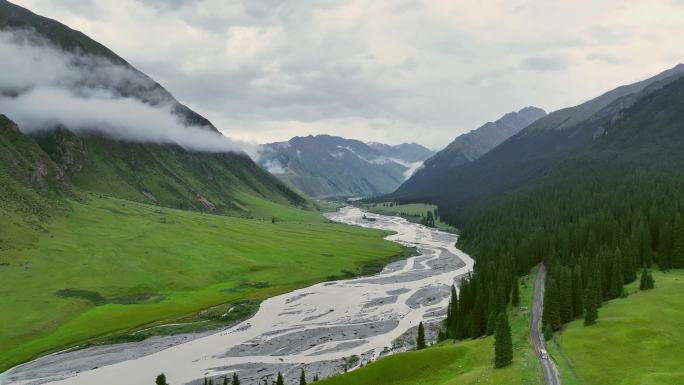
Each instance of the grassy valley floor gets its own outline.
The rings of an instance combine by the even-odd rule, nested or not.
[[[261,219],[244,219],[164,208],[92,194],[85,202],[72,202],[69,214],[29,233],[16,230],[17,237],[22,237],[22,248],[0,248],[0,360],[0,371],[44,353],[93,339],[116,335],[135,328],[180,320],[196,320],[201,310],[224,304],[221,314],[237,303],[253,304],[262,299],[328,279],[369,272],[403,253],[402,247],[382,239],[383,232],[330,223],[318,212],[301,210],[276,204],[256,208],[264,213]],[[0,222],[7,230],[16,227],[14,218],[6,216]],[[280,220],[271,224],[271,215]]]
[[[388,202],[379,203],[362,204],[361,207],[373,213],[388,215],[395,215],[403,217],[410,221],[417,223],[421,221],[428,211],[435,212],[438,206],[434,205],[421,203],[403,204],[396,204]],[[435,227],[441,230],[455,232],[455,228],[442,221],[439,217],[435,222]]]
[[[567,325],[563,332],[555,335],[551,352],[559,363],[565,385],[684,385],[684,270],[673,270],[668,272],[653,272],[656,283],[655,289],[647,291],[638,291],[638,281],[625,287],[629,297],[606,302],[599,310],[599,322],[593,326],[585,327],[580,319]]]
[[[321,381],[321,385],[451,385],[486,384],[496,385],[507,384],[534,385],[543,384],[538,359],[532,349],[529,339],[529,320],[535,274],[521,279],[521,308],[508,310],[512,329],[514,352],[514,363],[507,368],[497,369],[493,368],[494,338],[490,337],[457,342],[447,341],[437,344],[424,350],[399,353],[382,359],[351,372]]]

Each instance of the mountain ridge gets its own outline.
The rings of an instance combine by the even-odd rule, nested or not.
[[[678,65],[652,77],[630,85],[619,87],[577,106],[555,111],[536,121],[491,150],[475,161],[455,167],[441,177],[446,183],[415,186],[405,184],[389,196],[400,201],[427,201],[444,207],[457,204],[464,211],[469,202],[476,200],[483,202],[505,193],[543,175],[547,169],[574,151],[592,142],[602,131],[605,125],[617,117],[624,109],[675,80],[684,75],[684,66]],[[571,125],[567,124],[577,120],[581,122]]]
[[[389,197],[400,196],[404,190],[418,189],[422,186],[427,186],[438,183],[441,178],[452,170],[464,164],[469,163],[479,158],[490,150],[538,119],[546,115],[545,111],[537,107],[529,106],[514,112],[510,112],[493,122],[488,122],[481,126],[457,137],[446,147],[424,162],[423,166],[418,170],[394,192],[388,195]]]
[[[426,158],[434,152],[418,144],[410,144],[390,145],[374,143],[365,143],[358,140],[329,135],[296,136],[287,141],[270,143],[260,146],[259,164],[290,185],[310,196],[319,198],[373,196],[382,194],[393,190]]]
[[[260,168],[245,153],[229,152],[207,152],[187,149],[177,144],[164,144],[123,139],[98,131],[96,125],[92,130],[73,130],[60,124],[53,124],[44,130],[21,134],[22,140],[51,161],[51,165],[60,171],[66,184],[83,190],[106,194],[119,198],[169,207],[241,216],[254,216],[253,207],[265,202],[299,206],[307,204],[305,200],[277,179]],[[18,35],[29,46],[43,47],[47,44],[54,46],[51,51],[39,50],[35,52],[48,54],[66,52],[76,65],[86,65],[91,74],[99,75],[98,70],[109,71],[112,66],[126,75],[125,81],[117,82],[107,79],[91,85],[96,89],[103,88],[112,93],[112,100],[134,98],[149,106],[172,103],[172,113],[181,118],[189,130],[207,130],[221,135],[211,122],[182,104],[162,86],[101,44],[78,32],[54,20],[46,18],[4,0],[0,0],[0,30]],[[155,121],[136,127],[136,130],[154,130]],[[94,82],[99,81],[97,76],[85,79],[76,79],[76,84]],[[19,97],[16,92],[1,94],[8,100]],[[20,130],[25,129],[22,125],[11,123]],[[10,131],[4,130],[2,135],[10,135]]]

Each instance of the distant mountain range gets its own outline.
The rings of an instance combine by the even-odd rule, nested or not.
[[[494,122],[489,122],[478,128],[459,136],[445,148],[424,162],[423,166],[414,173],[407,181],[403,183],[397,194],[402,194],[412,191],[418,191],[426,186],[441,183],[441,178],[459,166],[474,161],[518,132],[533,122],[546,115],[545,110],[535,107],[527,107],[515,112],[510,112]]]
[[[326,135],[295,137],[288,141],[261,145],[258,163],[264,168],[292,186],[310,196],[317,198],[375,196],[393,191],[404,181],[434,152],[416,143],[395,145],[395,146],[377,143],[366,143],[356,140]]]

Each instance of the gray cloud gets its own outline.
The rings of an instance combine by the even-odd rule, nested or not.
[[[532,71],[553,71],[562,70],[566,68],[567,64],[565,59],[559,56],[532,56],[523,60],[520,66],[524,69]]]
[[[149,78],[127,67],[117,65],[105,59],[67,53],[56,48],[28,31],[0,32],[0,50],[5,56],[0,62],[0,73],[14,75],[0,77],[0,111],[16,121],[23,132],[30,132],[53,129],[61,125],[75,132],[98,132],[114,138],[140,142],[173,143],[193,150],[217,152],[224,151],[251,151],[253,145],[231,140],[217,133],[199,127],[185,126],[174,113],[175,101]]]
[[[625,61],[619,57],[609,53],[601,52],[593,52],[587,55],[588,60],[605,62],[605,63],[617,65],[626,63]]]
[[[105,44],[163,84],[173,94],[206,117],[227,135],[267,142],[284,140],[294,135],[326,133],[384,142],[416,141],[432,147],[441,147],[456,135],[530,104],[552,110],[577,103],[614,87],[646,77],[675,64],[671,59],[684,56],[684,46],[677,40],[684,32],[678,5],[668,1],[647,3],[622,0],[611,2],[549,0],[542,2],[495,0],[483,4],[468,2],[411,0],[391,1],[341,0],[116,0],[91,0],[100,17],[87,16],[79,7],[66,6],[63,0],[15,0],[34,11],[59,20]],[[615,58],[630,58],[618,65]],[[643,18],[644,11],[653,17]]]

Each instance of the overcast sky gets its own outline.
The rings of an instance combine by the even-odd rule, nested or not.
[[[36,13],[59,20],[99,41],[165,86],[181,101],[209,119],[229,137],[262,142],[286,140],[293,136],[325,133],[388,143],[417,142],[435,148],[443,147],[457,135],[523,106],[536,105],[549,111],[576,104],[619,85],[642,79],[684,61],[684,0],[569,1],[565,0],[522,1],[317,0],[313,1],[275,0],[12,0]]]

